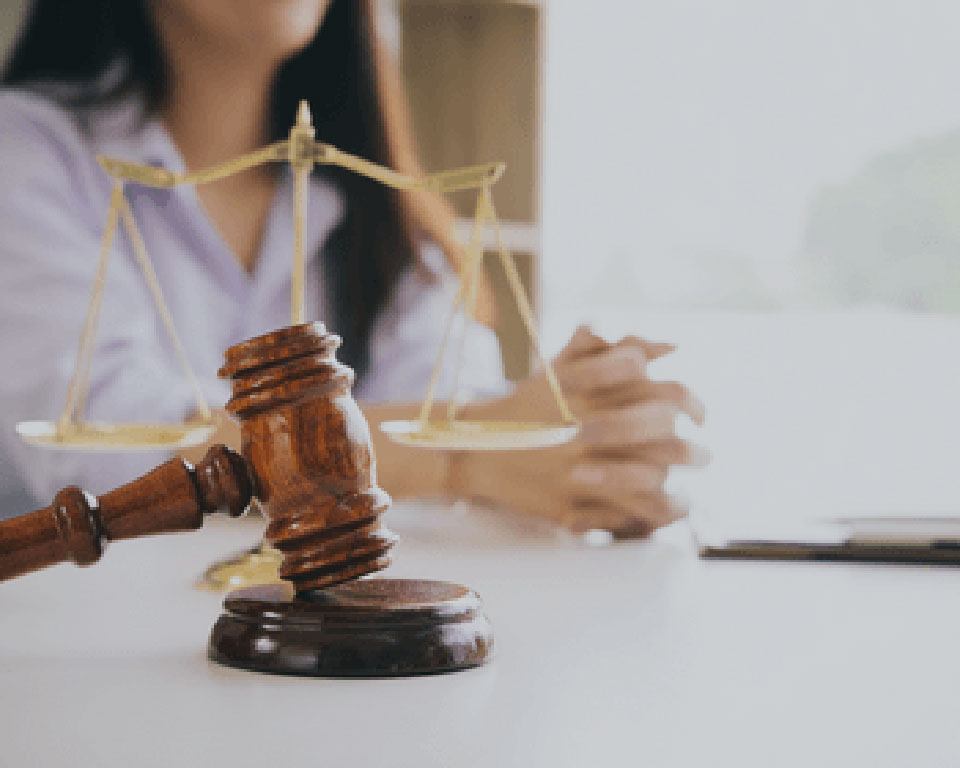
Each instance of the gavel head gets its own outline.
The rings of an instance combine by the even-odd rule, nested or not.
[[[279,576],[292,581],[297,592],[319,589],[383,569],[390,563],[389,551],[397,538],[379,523],[391,500],[376,484],[376,469],[367,422],[352,396],[353,371],[334,357],[342,339],[326,331],[323,323],[311,323],[284,328],[240,343],[227,350],[220,376],[232,380],[232,397],[226,408],[241,421],[242,452],[250,471],[255,498],[269,522],[264,538],[284,554]]]

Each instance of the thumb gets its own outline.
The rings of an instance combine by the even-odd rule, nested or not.
[[[626,336],[617,344],[622,346],[639,348],[644,354],[647,360],[651,361],[668,355],[676,350],[676,345],[671,343],[650,341],[641,338],[637,336]]]
[[[611,346],[607,341],[594,332],[590,326],[581,323],[558,356],[558,360],[570,360],[591,355],[604,350]]]

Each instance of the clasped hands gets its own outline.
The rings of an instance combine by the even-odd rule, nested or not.
[[[623,536],[643,536],[688,514],[685,504],[665,493],[664,487],[670,468],[678,465],[701,466],[709,459],[705,450],[676,435],[677,416],[685,413],[698,425],[704,421],[704,408],[698,398],[679,382],[651,380],[647,374],[648,363],[674,351],[674,346],[627,336],[612,344],[581,326],[554,361],[555,371],[571,408],[582,425],[577,437],[565,445],[539,450],[471,454],[460,469],[459,491],[468,497],[552,520],[574,531],[604,529]],[[480,406],[490,418],[557,421],[557,408],[542,371],[519,383],[511,396]]]

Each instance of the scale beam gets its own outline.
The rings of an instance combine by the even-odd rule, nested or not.
[[[298,148],[292,150],[295,143],[288,139],[276,142],[256,151],[219,164],[195,171],[179,173],[155,166],[134,163],[103,155],[98,156],[97,161],[107,174],[116,179],[154,188],[172,188],[177,186],[207,184],[268,163],[283,162],[297,163],[304,161],[343,168],[398,190],[427,189],[440,194],[494,185],[502,176],[506,167],[502,161],[469,166],[428,174],[421,177],[410,176],[304,136],[297,139]]]
[[[199,185],[216,181],[270,162],[282,162],[288,159],[288,141],[284,140],[267,146],[259,150],[207,168],[191,172],[179,173],[155,166],[133,163],[102,155],[97,156],[98,162],[105,172],[116,179],[156,188],[170,188],[182,185]]]

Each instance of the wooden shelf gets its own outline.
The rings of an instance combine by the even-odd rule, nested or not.
[[[505,243],[514,254],[520,276],[535,310],[539,302],[538,267],[540,248],[540,169],[542,38],[543,4],[505,0],[396,0],[400,57],[421,161],[427,171],[497,160],[507,162],[507,171],[493,189],[494,200],[503,228]],[[501,346],[505,373],[513,380],[529,374],[532,349],[496,253],[492,233],[485,233],[485,268],[498,310],[496,329]],[[457,230],[464,241],[469,235],[476,195],[471,193],[449,197],[460,217]]]
[[[531,223],[539,220],[539,192],[541,11],[535,5],[526,3],[401,0],[398,4],[401,66],[410,102],[420,157],[427,171],[496,160],[506,161],[508,171],[495,188],[495,199],[500,217]],[[472,215],[473,195],[451,198],[461,215]]]

